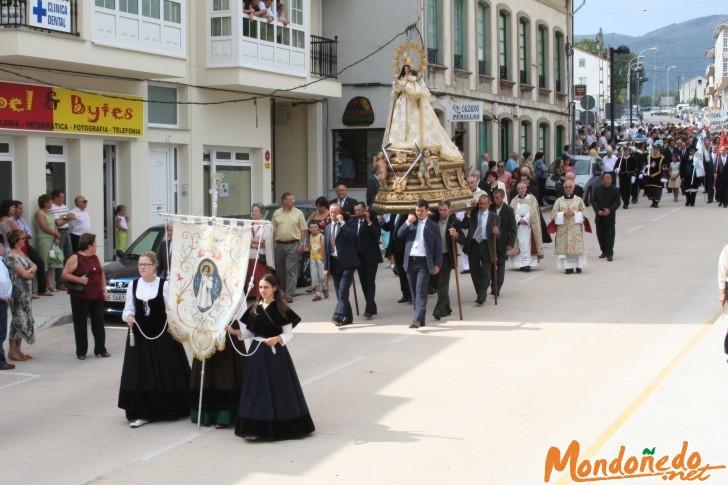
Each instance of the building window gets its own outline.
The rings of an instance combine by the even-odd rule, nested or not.
[[[728,58],[725,58],[724,57],[722,65],[723,64],[722,69],[723,67],[723,72],[722,77],[728,77]]]
[[[526,151],[530,151],[530,143],[531,135],[530,130],[531,126],[529,122],[524,121],[520,123],[520,139],[519,148],[521,152]]]
[[[2,200],[12,198],[13,191],[12,182],[12,171],[13,149],[12,139],[0,137],[0,197]]]
[[[500,145],[500,160],[508,160],[510,156],[511,150],[511,144],[512,124],[509,119],[502,119],[501,122]]]
[[[453,5],[453,44],[454,62],[453,67],[456,69],[464,69],[466,68],[464,43],[465,35],[464,31],[465,27],[464,21],[463,0],[454,0]]]
[[[301,26],[304,24],[303,5],[303,0],[292,0],[291,2],[290,22],[297,25]]]
[[[50,194],[54,190],[59,190],[66,193],[66,164],[68,159],[67,152],[67,144],[65,140],[47,139],[46,142],[46,193]]]
[[[548,80],[547,77],[547,30],[545,26],[538,26],[538,33],[537,51],[538,59],[538,74],[539,78],[538,83],[539,88],[546,89]]]
[[[221,189],[218,193],[216,215],[220,217],[249,217],[250,209],[252,201],[251,197],[252,175],[251,152],[246,149],[209,148],[204,150],[208,159],[203,162],[203,181],[205,189],[204,208],[204,215],[211,216],[212,197],[208,192],[210,181],[210,174],[212,170],[223,174]]]
[[[578,84],[587,84],[587,77],[578,77]]]
[[[480,123],[478,125],[478,154],[481,159],[484,153],[490,153],[490,132],[492,124],[492,120],[485,119]],[[480,159],[478,163],[480,163]]]
[[[538,131],[538,146],[537,151],[542,152],[545,154],[546,159],[549,159],[548,151],[548,147],[549,127],[547,123],[540,123]]]
[[[163,17],[165,21],[179,24],[181,21],[181,6],[179,2],[172,1],[168,0],[164,0],[163,9]]]
[[[560,156],[564,148],[565,144],[565,130],[563,126],[556,126],[556,139],[555,156]]]
[[[149,18],[160,19],[160,0],[142,0],[142,15]]]
[[[426,0],[426,37],[428,61],[433,64],[439,64],[439,29],[439,0]]]
[[[523,18],[519,19],[518,32],[518,37],[519,79],[519,83],[530,84],[528,50],[529,40],[528,36],[529,24],[527,20]]]
[[[229,11],[230,9],[229,4],[229,0],[213,0],[213,5],[212,7],[213,11]]]
[[[113,10],[115,9],[115,0],[95,0],[95,6],[98,7]]]
[[[482,3],[478,3],[477,22],[477,36],[476,40],[478,63],[478,74],[483,75],[489,75],[488,63],[488,6]]]
[[[348,187],[366,188],[371,171],[371,157],[381,151],[384,129],[354,129],[352,130],[336,130],[332,132],[334,143],[332,158],[332,178],[334,185],[341,182],[345,183]]]
[[[556,32],[554,46],[554,62],[555,88],[557,92],[562,93],[566,87],[563,81],[563,50],[564,46],[563,41],[563,34]]]
[[[119,11],[132,14],[138,14],[138,0],[119,0]]]
[[[499,75],[500,79],[509,79],[508,70],[508,20],[509,22],[508,14],[504,11],[499,12],[498,35],[499,68]]]
[[[173,87],[166,87],[150,85],[148,88],[148,124],[154,124],[176,126],[178,125],[177,105],[177,89]]]
[[[579,58],[578,63],[579,61],[579,67],[586,67],[586,58]]]

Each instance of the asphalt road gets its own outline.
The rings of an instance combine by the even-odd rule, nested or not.
[[[546,245],[546,259],[530,273],[509,271],[497,307],[490,298],[484,307],[475,307],[475,296],[467,277],[462,277],[464,321],[452,317],[418,331],[408,330],[412,307],[394,303],[399,296],[396,277],[382,264],[378,281],[379,316],[338,330],[329,321],[334,301],[311,302],[309,296],[298,297],[293,307],[304,319],[289,345],[318,431],[305,439],[271,443],[245,443],[230,430],[201,429],[187,421],[151,424],[131,430],[116,403],[125,335],[124,327],[110,322],[106,332],[112,358],[75,360],[71,325],[56,326],[40,331],[30,351],[36,358],[0,375],[0,451],[3,483],[87,483],[110,484],[147,483],[195,483],[438,484],[442,483],[543,484],[548,449],[554,445],[563,452],[574,439],[581,445],[581,459],[615,458],[623,444],[627,455],[642,456],[642,448],[657,448],[656,456],[678,454],[684,440],[710,465],[728,465],[726,405],[728,369],[722,347],[726,324],[718,319],[716,265],[719,252],[727,240],[726,211],[698,200],[696,208],[687,208],[665,196],[659,209],[650,209],[646,200],[619,212],[614,262],[600,260],[595,236],[587,235],[589,262],[583,274],[566,275],[556,269],[553,245]],[[727,469],[714,469],[706,483],[728,483]],[[665,483],[660,476],[618,480],[638,484]],[[548,483],[570,483],[559,472]]]

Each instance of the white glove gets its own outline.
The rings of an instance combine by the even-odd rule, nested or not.
[[[663,184],[668,182],[669,181],[665,178],[661,178],[660,180]]]
[[[633,185],[636,181],[636,178],[637,177],[633,176],[631,178],[631,182]]]

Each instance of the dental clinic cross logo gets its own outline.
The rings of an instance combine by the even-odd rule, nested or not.
[[[641,455],[625,457],[625,445],[620,446],[618,456],[610,461],[606,459],[579,459],[580,445],[578,441],[573,440],[563,455],[558,447],[553,446],[548,450],[545,463],[544,482],[549,482],[554,471],[561,472],[568,468],[570,480],[575,483],[622,479],[632,479],[646,477],[660,477],[667,482],[677,479],[684,481],[705,481],[711,476],[709,472],[721,469],[726,469],[726,465],[717,465],[703,464],[701,455],[696,450],[688,455],[688,442],[684,441],[680,452],[672,458],[668,455],[656,456],[656,447],[644,448]]]
[[[37,5],[33,7],[32,12],[33,15],[37,17],[37,22],[42,24],[43,18],[47,16],[47,11],[48,10],[43,7],[43,0],[37,0]]]

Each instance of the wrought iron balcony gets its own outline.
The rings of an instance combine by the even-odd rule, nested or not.
[[[438,59],[438,49],[436,48],[427,48],[428,63],[433,64],[439,64]]]
[[[23,27],[43,32],[54,32],[67,33],[62,31],[53,29],[46,29],[29,24],[29,15],[41,17],[42,14],[35,11],[36,8],[43,10],[42,7],[35,7],[32,2],[28,2],[28,0],[0,0],[0,28],[18,28]],[[78,35],[78,0],[69,0],[70,6],[69,19],[70,17],[70,34],[74,35]]]
[[[555,83],[556,91],[560,93],[563,93],[562,88],[562,84],[560,80],[557,80]]]
[[[538,84],[539,88],[544,89],[546,88],[546,82],[545,75],[539,75],[539,77]]]
[[[482,60],[480,61],[478,61],[478,74],[481,75],[487,75],[487,70],[486,61]]]
[[[500,65],[499,72],[500,79],[504,80],[508,80],[508,77],[507,66]]]
[[[463,69],[463,62],[462,55],[455,54],[454,56],[454,60],[453,65],[454,69]]]
[[[522,84],[527,84],[527,74],[525,70],[520,70],[519,73],[519,82]]]
[[[337,78],[337,54],[338,36],[334,40],[314,35],[311,35],[311,42],[310,46],[311,50],[311,74],[329,78]]]

